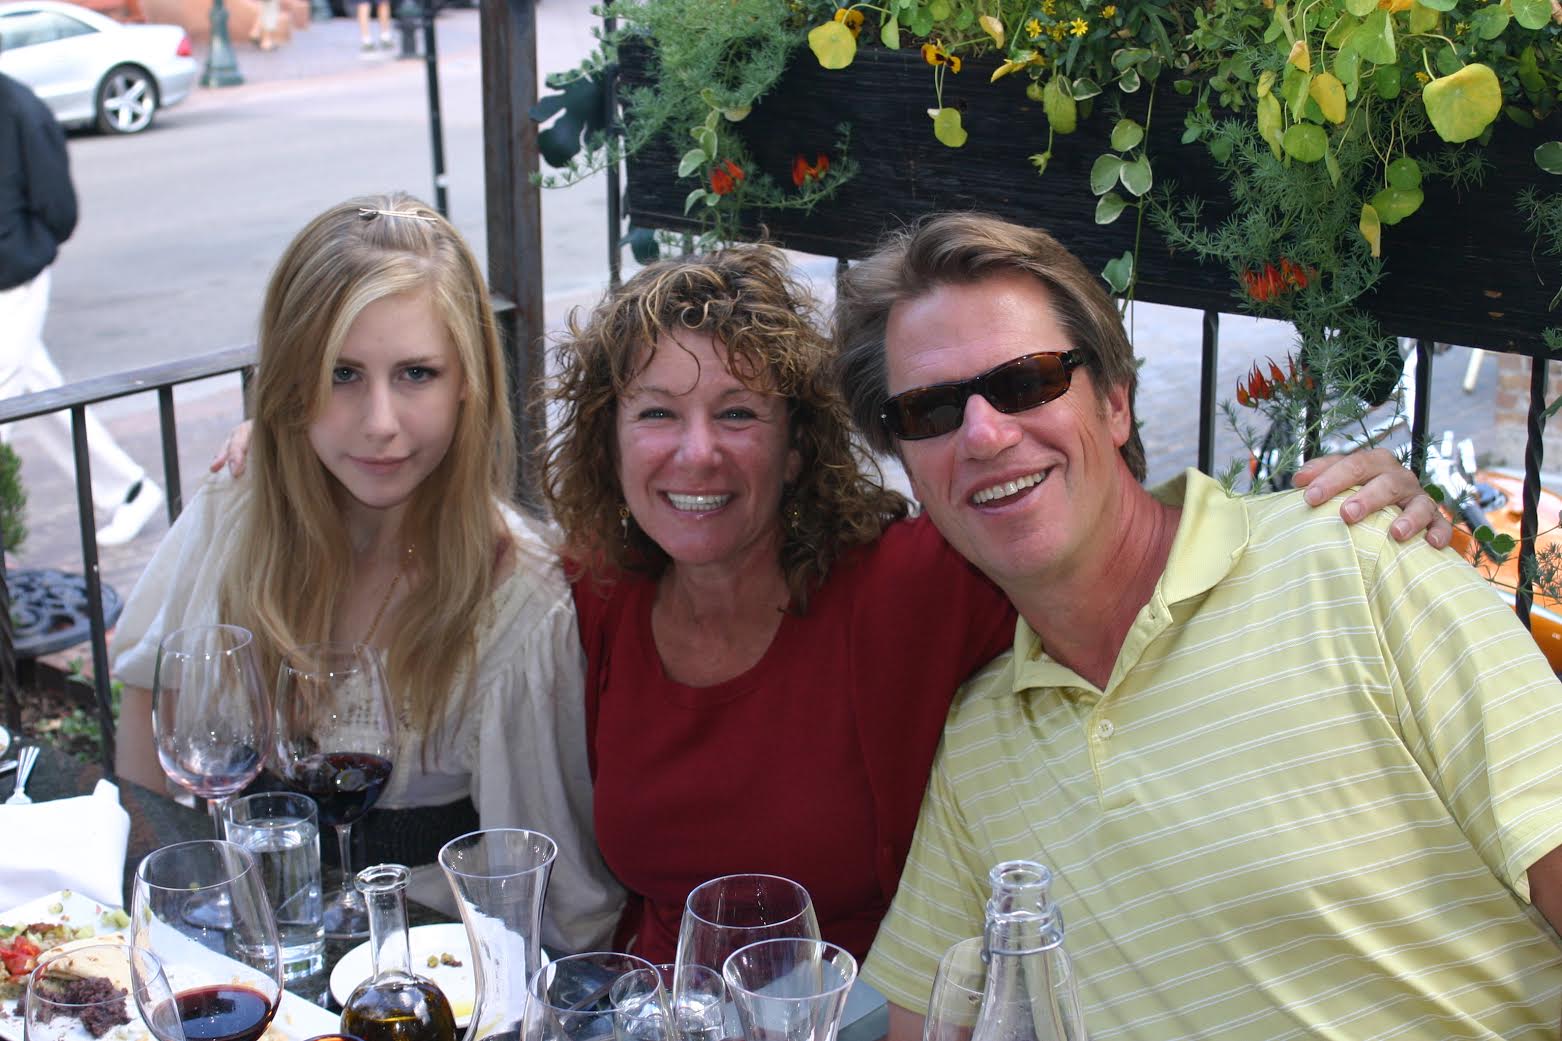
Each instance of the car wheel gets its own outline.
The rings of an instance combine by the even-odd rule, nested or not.
[[[104,133],[129,134],[143,131],[151,125],[159,104],[157,84],[149,72],[141,67],[132,65],[120,65],[110,70],[99,85],[96,99],[97,125]]]

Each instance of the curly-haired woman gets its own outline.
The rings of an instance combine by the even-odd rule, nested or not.
[[[833,372],[835,353],[780,251],[762,245],[652,264],[602,301],[584,325],[573,321],[558,351],[551,434],[544,451],[544,491],[576,564],[575,597],[588,664],[586,703],[597,837],[607,864],[632,894],[618,938],[651,961],[671,961],[686,895],[701,882],[726,873],[756,871],[791,877],[811,891],[823,936],[864,955],[898,883],[950,698],[968,675],[1012,644],[1014,616],[1003,595],[945,543],[926,519],[908,517],[908,501],[882,486],[875,463],[858,449]],[[1377,471],[1385,476],[1352,500],[1371,508],[1420,491],[1385,452],[1342,464],[1317,485],[1331,493]],[[1419,527],[1429,518],[1429,503],[1418,503]]]

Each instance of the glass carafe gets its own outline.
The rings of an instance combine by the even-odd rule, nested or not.
[[[558,849],[552,839],[539,832],[520,829],[488,829],[461,836],[444,845],[438,859],[454,891],[473,952],[476,1000],[464,1041],[513,1039],[519,1036],[526,1010],[528,981],[539,966],[542,907],[549,873]]]
[[[978,949],[976,941],[961,941],[946,954],[935,980],[924,1035],[927,1040],[969,1035],[970,1041],[1086,1041],[1073,966],[1065,950],[1063,916],[1050,896],[1051,873],[1045,866],[1028,860],[999,863],[988,873],[993,892],[987,904],[984,932]],[[973,1025],[971,1004],[977,990],[981,993]]]
[[[456,1041],[456,1026],[449,1001],[435,983],[412,972],[404,893],[410,877],[409,869],[400,865],[379,865],[364,869],[356,877],[358,889],[364,894],[368,908],[374,975],[356,988],[344,1004],[341,1020],[341,1032],[368,1041]]]

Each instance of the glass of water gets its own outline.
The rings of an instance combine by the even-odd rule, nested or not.
[[[249,851],[258,863],[267,898],[275,914],[285,979],[288,983],[321,972],[324,967],[324,942],[320,852],[317,807],[312,798],[298,793],[268,792],[231,800],[226,808],[225,824],[227,840]]]

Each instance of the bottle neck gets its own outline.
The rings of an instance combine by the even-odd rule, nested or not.
[[[399,865],[382,865],[368,868],[358,874],[358,886],[366,898],[370,931],[370,948],[376,977],[388,974],[412,975],[405,897],[405,889],[411,872]]]

